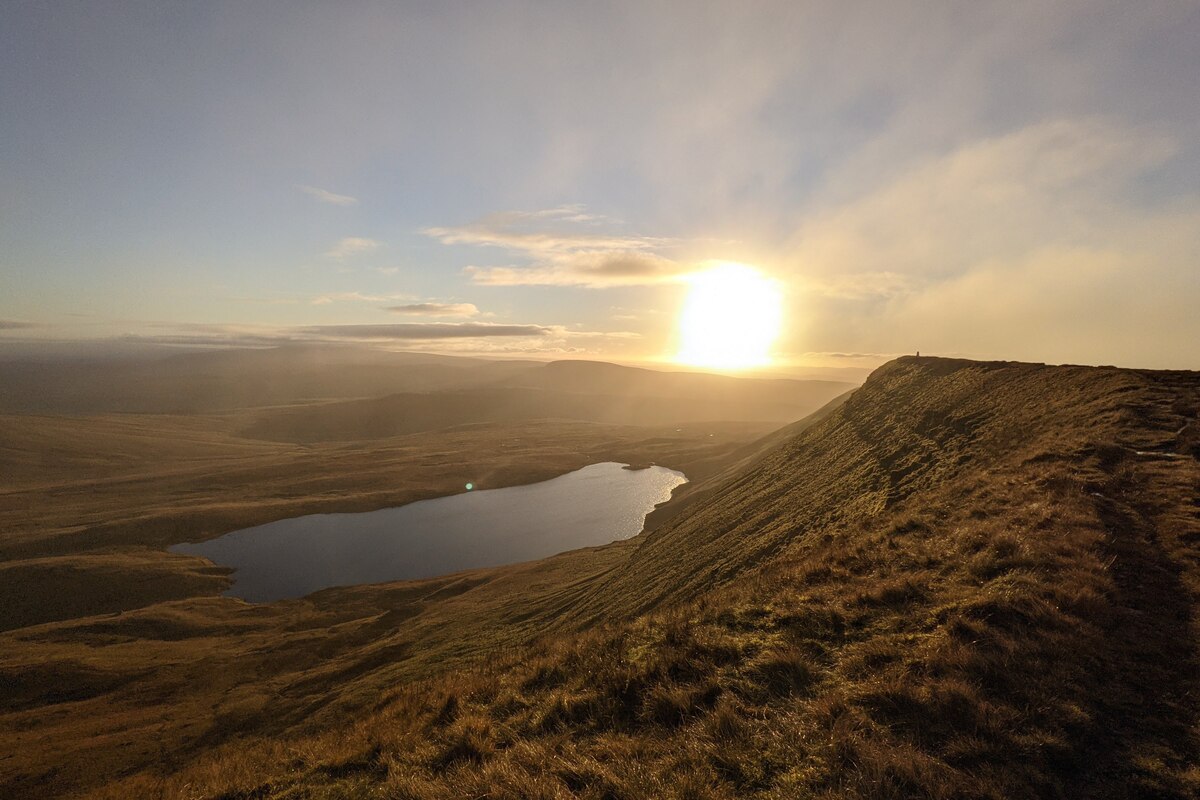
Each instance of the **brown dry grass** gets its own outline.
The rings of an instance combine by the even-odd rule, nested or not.
[[[554,588],[565,574],[547,574],[544,594],[526,604],[542,637],[524,647],[467,626],[446,636],[491,657],[480,665],[394,680],[362,713],[191,749],[97,789],[99,797],[280,798],[390,797],[397,798],[826,798],[1193,797],[1200,793],[1195,608],[1200,589],[1200,470],[1187,438],[1200,409],[1200,375],[901,358],[881,370],[841,409],[755,461],[588,577],[572,572],[570,593]],[[408,655],[383,653],[365,674],[386,674]],[[456,597],[462,617],[442,616],[465,625],[473,599],[467,590]],[[272,715],[269,699],[253,714]]]
[[[329,590],[299,601],[257,607],[215,595],[229,583],[225,571],[197,558],[170,555],[160,547],[273,519],[320,511],[368,510],[459,491],[464,480],[491,487],[539,481],[599,460],[661,462],[700,475],[763,428],[726,424],[661,429],[566,422],[471,426],[354,445],[303,446],[246,441],[236,436],[242,414],[215,416],[0,417],[0,464],[7,481],[0,494],[0,630],[0,699],[0,788],[52,795],[154,765],[172,764],[247,730],[276,732],[326,723],[377,705],[379,693],[394,683],[529,639],[570,593],[626,556],[628,545],[595,548],[527,565],[407,584]]]

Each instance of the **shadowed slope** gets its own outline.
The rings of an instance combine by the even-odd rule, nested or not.
[[[535,369],[526,370],[500,380],[501,385],[614,396],[643,396],[691,399],[705,398],[727,404],[751,399],[756,402],[789,405],[807,404],[817,397],[828,399],[851,388],[854,384],[840,381],[735,377],[711,373],[662,371],[587,360],[564,360],[551,362]]]
[[[273,441],[312,442],[372,439],[477,422],[509,422],[553,418],[628,425],[668,425],[723,421],[772,422],[777,424],[802,418],[851,388],[851,384],[828,381],[774,380],[739,378],[704,374],[659,372],[597,362],[555,362],[488,385],[450,391],[404,393],[378,398],[264,410],[243,432],[250,437]]]

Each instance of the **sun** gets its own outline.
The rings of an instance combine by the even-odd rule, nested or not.
[[[722,369],[740,369],[770,364],[770,348],[779,334],[782,320],[782,296],[778,284],[751,267],[739,263],[721,262],[710,269],[691,275],[688,279],[690,286],[679,320],[682,345],[675,361],[691,365]]]

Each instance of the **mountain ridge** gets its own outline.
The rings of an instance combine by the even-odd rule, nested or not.
[[[294,789],[337,791],[381,785],[404,796],[434,798],[500,791],[511,796],[847,797],[1190,796],[1196,789],[1195,608],[1200,579],[1197,461],[1188,442],[1200,404],[1200,374],[909,358],[886,364],[832,413],[771,449],[705,499],[644,536],[632,553],[565,609],[575,621],[527,655],[494,667],[436,678],[418,693],[403,688],[354,743],[263,790],[269,798]],[[354,778],[329,778],[337,764],[364,764]],[[224,754],[234,774],[260,759]]]
[[[340,601],[339,629],[350,647],[274,701],[291,727],[219,737],[192,762],[166,776],[149,767],[99,789],[95,796],[270,798],[382,794],[408,798],[497,797],[741,798],[1192,797],[1200,789],[1196,626],[1200,579],[1200,455],[1196,448],[1200,374],[907,357],[885,364],[842,402],[742,450],[689,505],[635,539],[489,574],[451,576],[438,582],[454,592],[403,584],[332,591],[320,602]],[[320,687],[318,672],[337,679]]]

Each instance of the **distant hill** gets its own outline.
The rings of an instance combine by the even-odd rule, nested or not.
[[[290,345],[272,348],[192,351],[171,355],[73,359],[60,357],[0,360],[0,412],[71,413],[133,412],[146,413],[192,413],[334,399],[376,397],[397,392],[430,391],[481,385],[542,365],[538,362],[490,360],[377,350],[360,347],[320,345]]]
[[[562,361],[525,369],[482,387],[390,395],[382,398],[271,409],[262,412],[243,432],[249,437],[280,441],[308,442],[371,439],[478,422],[508,422],[533,419],[562,419],[640,425],[656,425],[727,421],[784,423],[799,419],[853,387],[845,382],[748,379],[715,375],[660,372],[599,362]]]
[[[749,378],[706,373],[663,371],[585,360],[554,361],[500,380],[501,385],[610,396],[628,396],[678,398],[693,400],[705,399],[722,403],[743,403],[752,397],[765,404],[810,404],[815,396],[822,396],[829,399],[852,388],[856,384],[839,381]]]
[[[376,404],[326,408],[264,422],[254,428],[266,437],[287,440],[358,439],[474,422],[551,417],[644,424],[703,420],[790,421],[804,415],[854,385],[836,381],[777,380],[649,370],[591,361],[498,360],[391,351],[352,346],[294,344],[269,348],[173,352],[166,348],[140,348],[71,359],[66,353],[0,358],[0,412],[89,414],[113,412],[187,414],[446,392],[458,392],[441,403],[420,397],[394,397]],[[312,433],[301,436],[286,432],[301,424],[311,424]],[[357,412],[367,417],[358,431],[350,420]]]

